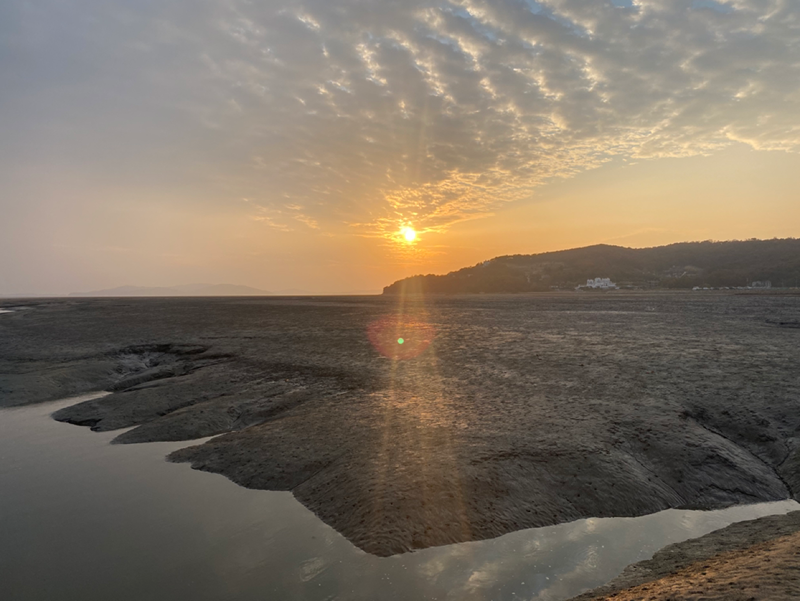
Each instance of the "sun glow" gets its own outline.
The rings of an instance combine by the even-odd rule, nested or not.
[[[408,242],[412,242],[416,239],[417,235],[416,231],[410,227],[403,227],[400,232],[404,239]]]

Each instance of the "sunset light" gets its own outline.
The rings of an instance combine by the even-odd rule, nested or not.
[[[409,227],[405,227],[401,229],[401,233],[406,242],[410,243],[415,241],[417,236],[416,232],[413,228]]]
[[[4,599],[164,598],[176,601],[274,598],[289,601],[459,599],[800,599],[800,369],[800,0],[102,0],[1,0],[0,7],[0,494]],[[80,525],[113,524],[96,537]]]

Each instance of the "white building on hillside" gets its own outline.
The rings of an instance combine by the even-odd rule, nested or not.
[[[578,286],[578,289],[584,288],[595,289],[609,290],[610,289],[618,289],[617,285],[608,278],[599,278],[588,279],[586,285],[582,286]]]

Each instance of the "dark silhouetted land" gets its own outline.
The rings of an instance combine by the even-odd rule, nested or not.
[[[694,287],[744,287],[756,282],[770,281],[774,287],[800,287],[800,239],[776,239],[720,242],[690,242],[652,248],[637,249],[603,245],[531,255],[502,256],[444,275],[420,275],[404,279],[384,288],[384,294],[421,293],[451,294],[470,293],[507,293],[551,290],[555,288],[572,289],[591,278],[608,277],[623,287],[649,289],[690,289]]]

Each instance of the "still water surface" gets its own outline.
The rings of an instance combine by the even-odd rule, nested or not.
[[[627,564],[647,558],[664,545],[698,536],[737,521],[800,509],[800,504],[790,501],[709,512],[670,510],[638,518],[590,519],[544,528],[515,532],[493,540],[440,547],[389,558],[379,558],[364,553],[319,520],[288,493],[246,490],[220,476],[191,470],[188,465],[166,463],[165,455],[187,443],[108,444],[120,432],[100,433],[50,420],[50,413],[85,397],[0,412],[0,578],[2,598],[17,601],[54,600],[180,601],[223,600],[493,600],[564,599],[604,583],[620,573]]]

